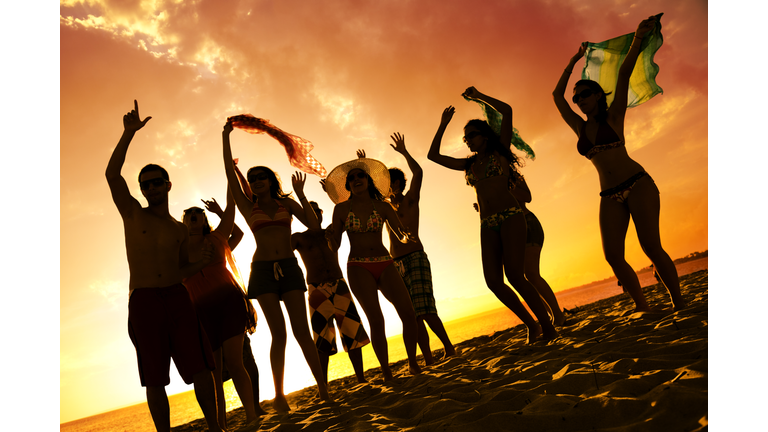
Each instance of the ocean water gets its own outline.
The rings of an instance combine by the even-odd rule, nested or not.
[[[114,431],[151,432],[155,431],[146,402],[62,424],[60,424],[60,432],[87,432]],[[471,316],[443,323],[453,344],[513,327],[521,323],[513,313],[504,307],[501,307]],[[615,278],[556,293],[561,308],[571,309],[622,293],[622,288],[617,285]],[[169,396],[172,428],[203,417],[194,395],[194,390]],[[329,369],[330,380],[350,375],[354,373],[346,355],[343,351],[331,358]],[[401,336],[395,336],[388,339],[390,363],[407,358]],[[677,264],[678,274],[684,275],[708,268],[708,258]],[[241,406],[231,381],[224,383],[227,402],[227,410],[231,410]],[[371,345],[363,348],[363,361],[366,369],[379,367]],[[657,283],[651,271],[638,274],[642,286],[648,286]],[[442,349],[442,344],[430,330],[431,350]]]

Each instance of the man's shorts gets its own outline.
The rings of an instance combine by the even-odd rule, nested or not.
[[[198,319],[194,306],[184,285],[178,284],[161,288],[141,288],[133,290],[129,299],[129,312],[128,325],[129,335],[136,349],[140,376],[142,386],[167,386],[170,382],[169,372],[171,357],[185,383],[192,384],[194,374],[207,370],[214,370],[215,365],[210,345],[204,330]]]
[[[435,299],[433,293],[431,269],[426,253],[422,250],[413,252],[404,256],[395,259],[395,264],[407,287],[412,301],[415,312],[417,317],[422,315],[431,314],[437,314]]]
[[[272,261],[253,261],[251,265],[251,271],[248,284],[248,297],[254,299],[263,294],[270,293],[276,293],[281,300],[283,293],[294,290],[300,290],[303,292],[307,291],[304,275],[298,263],[298,259],[294,257]]]
[[[527,231],[526,246],[534,246],[543,247],[544,237],[544,233],[543,228],[538,219],[532,212],[528,212],[525,216],[527,227]]]
[[[364,328],[346,282],[343,278],[335,281],[326,282],[316,286],[309,284],[309,291],[308,298],[310,319],[314,340],[318,350],[331,356],[337,352],[336,333],[333,321],[334,317],[341,334],[342,345],[346,352],[367,345],[370,341]]]

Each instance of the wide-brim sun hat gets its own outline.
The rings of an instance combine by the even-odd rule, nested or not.
[[[349,199],[351,192],[345,188],[348,173],[355,169],[360,169],[366,172],[373,180],[374,185],[382,194],[385,198],[390,196],[390,178],[388,168],[381,162],[377,160],[368,158],[359,158],[344,163],[334,168],[327,176],[325,182],[326,191],[334,204],[338,204]]]

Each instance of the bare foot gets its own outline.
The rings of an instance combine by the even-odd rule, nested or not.
[[[685,302],[680,302],[676,303],[673,303],[673,310],[675,311],[679,311],[684,309],[689,305]]]
[[[258,416],[265,415],[268,413],[257,403],[255,407],[255,411]]]
[[[554,326],[553,327],[550,323],[547,327],[543,327],[542,341],[549,341],[553,340],[558,337],[558,333]]]
[[[445,357],[450,357],[456,355],[456,351],[454,346],[452,345],[448,345],[450,346],[445,347]]]
[[[360,383],[365,383],[369,382],[364,378],[366,377],[357,377],[357,382]]]
[[[382,370],[382,374],[385,382],[392,381],[394,378],[390,369],[388,368],[384,369],[383,367]]]
[[[282,396],[276,396],[274,400],[273,401],[273,408],[279,413],[283,413],[288,412],[290,411],[290,407],[284,395],[280,395]]]
[[[528,335],[526,344],[530,344],[534,342],[538,339],[538,337],[542,335],[542,330],[541,328],[537,323],[534,328],[528,327]]]

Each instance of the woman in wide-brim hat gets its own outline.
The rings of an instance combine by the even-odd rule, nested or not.
[[[360,158],[345,163],[333,169],[324,182],[325,190],[335,205],[331,228],[326,232],[332,250],[337,250],[344,232],[348,235],[350,246],[347,271],[350,288],[360,304],[369,321],[371,340],[385,380],[393,378],[388,362],[388,350],[383,316],[378,297],[379,290],[394,307],[403,324],[403,337],[411,375],[422,372],[416,361],[417,331],[417,321],[408,291],[389,254],[388,249],[382,244],[382,231],[386,222],[404,243],[409,241],[409,234],[400,221],[394,209],[384,197],[389,195],[389,169],[379,161],[366,158]]]

